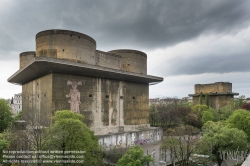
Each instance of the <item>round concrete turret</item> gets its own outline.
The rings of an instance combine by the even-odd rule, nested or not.
[[[20,53],[19,58],[20,56],[20,68],[24,67],[25,66],[35,57],[36,53],[35,51],[27,51],[29,52],[24,52]]]
[[[134,50],[123,49],[119,50],[113,50],[108,52],[113,53],[121,56],[122,58],[121,66],[122,70],[143,74],[147,74],[147,55],[144,53],[140,51]]]
[[[58,30],[54,29],[56,30],[47,30],[40,32],[36,35],[36,56],[39,57],[43,57],[41,56],[54,58],[65,59],[75,61],[83,63],[93,64],[95,63],[95,59],[96,43],[94,39],[84,34],[77,32],[66,30]]]

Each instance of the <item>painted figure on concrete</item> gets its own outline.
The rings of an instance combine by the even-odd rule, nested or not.
[[[73,81],[69,81],[68,79],[67,84],[67,85],[71,85],[72,86],[72,90],[71,88],[70,91],[68,95],[65,96],[70,98],[70,100],[68,102],[70,103],[70,107],[71,111],[73,111],[75,113],[80,113],[79,107],[81,103],[80,100],[80,93],[77,88],[78,85],[82,85],[82,82],[80,81],[77,82]]]

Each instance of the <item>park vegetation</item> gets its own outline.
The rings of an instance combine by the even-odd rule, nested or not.
[[[218,110],[213,109],[209,105],[209,96],[205,94],[205,100],[200,99],[199,104],[194,106],[190,103],[179,103],[177,99],[169,103],[160,103],[156,105],[151,105],[149,109],[149,122],[151,126],[162,127],[164,132],[164,140],[161,146],[162,155],[170,154],[171,161],[173,165],[189,166],[196,165],[200,163],[207,164],[209,161],[209,157],[203,159],[195,160],[193,154],[201,154],[205,156],[211,156],[213,161],[221,165],[224,159],[220,157],[221,150],[242,151],[249,152],[250,132],[250,120],[249,103],[244,103],[244,95],[235,101],[231,100],[230,105],[223,107]],[[153,161],[152,157],[144,155],[143,151],[139,146],[123,149],[111,149],[106,153],[98,143],[98,139],[90,129],[84,124],[84,117],[80,114],[74,113],[68,110],[64,110],[56,111],[52,119],[51,124],[46,127],[41,126],[38,121],[36,121],[31,117],[25,132],[16,131],[14,121],[18,120],[22,120],[22,111],[15,118],[11,112],[7,102],[4,100],[0,99],[0,163],[2,160],[3,150],[29,150],[34,151],[45,150],[43,151],[57,150],[62,152],[71,151],[85,151],[84,160],[84,164],[77,165],[105,165],[103,161],[104,157],[119,166],[132,165],[144,166]],[[41,156],[36,155],[37,159],[41,159]],[[57,164],[60,165],[75,165],[73,164]],[[38,163],[35,165],[47,165]],[[68,160],[63,157],[62,160]]]
[[[148,164],[154,160],[151,155],[144,155],[144,150],[139,146],[136,146],[129,148],[119,161],[117,162],[117,166],[144,166]]]
[[[215,162],[220,166],[224,159],[220,155],[222,150],[235,151],[245,151],[246,153],[249,151],[250,135],[250,113],[248,108],[249,104],[244,102],[244,96],[240,96],[238,100],[231,100],[229,105],[216,110],[209,106],[209,96],[205,94],[205,100],[200,97],[199,104],[193,106],[189,103],[180,103],[175,100],[169,103],[160,103],[151,105],[149,119],[151,126],[162,127],[164,132],[164,140],[161,146],[162,158],[164,161],[164,154],[169,153],[172,164],[177,164],[183,166],[188,166],[200,164],[209,164],[211,156],[214,163]],[[204,162],[201,158],[198,160],[192,160],[192,155],[198,154],[205,159]]]
[[[85,162],[77,165],[91,166],[96,165],[104,165],[103,160],[103,151],[98,142],[98,138],[94,136],[94,132],[92,131],[83,123],[84,119],[83,115],[75,113],[69,110],[63,110],[59,111],[56,111],[54,116],[52,119],[52,124],[48,127],[43,127],[37,123],[33,122],[33,127],[32,125],[28,125],[25,132],[21,131],[15,130],[15,124],[11,125],[3,131],[0,135],[0,149],[1,161],[3,153],[2,155],[3,150],[18,151],[33,151],[35,156],[37,160],[44,160],[42,157],[43,154],[39,154],[34,152],[43,151],[57,151],[62,153],[58,154],[63,158],[55,158],[58,160],[65,161],[65,163],[55,163],[52,165],[63,165],[67,166],[76,164],[67,163],[68,158],[62,156],[69,155],[76,155],[67,153],[72,152],[79,151],[84,152],[81,158],[77,159]],[[48,165],[45,163],[37,163],[34,165]],[[15,119],[20,119],[19,114]]]

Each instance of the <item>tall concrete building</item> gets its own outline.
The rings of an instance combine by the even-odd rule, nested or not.
[[[115,50],[107,52],[96,50],[96,41],[91,37],[81,33],[65,30],[48,30],[37,33],[36,37],[36,51],[24,52],[20,54],[20,69],[8,79],[9,82],[22,85],[22,97],[23,119],[29,121],[31,116],[33,120],[40,121],[41,125],[45,126],[51,123],[51,118],[56,110],[72,110],[73,112],[85,115],[85,123],[94,131],[96,135],[133,131],[143,128],[149,128],[148,119],[148,109],[149,85],[163,81],[163,78],[149,75],[147,75],[147,55],[141,51],[133,50]],[[134,140],[139,139],[140,135],[134,133]]]
[[[203,104],[205,104],[205,96],[208,95],[208,97],[209,105],[213,108],[217,110],[222,107],[224,106],[228,106],[230,105],[230,101],[232,98],[233,100],[235,95],[239,95],[239,93],[236,93],[232,92],[232,83],[228,82],[214,82],[216,83],[204,84],[195,84],[194,89],[195,94],[189,94],[190,97],[193,97],[193,105],[199,104],[200,93],[203,97],[202,98]]]

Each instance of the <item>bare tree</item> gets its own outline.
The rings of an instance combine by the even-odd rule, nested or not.
[[[174,166],[177,162],[179,166],[191,166],[196,164],[197,165],[196,161],[192,160],[191,161],[192,156],[198,149],[197,143],[200,138],[200,135],[185,135],[181,136],[170,136],[165,140],[164,141],[161,146],[161,150],[162,160],[165,160],[166,162],[166,156],[169,155],[172,163]]]

